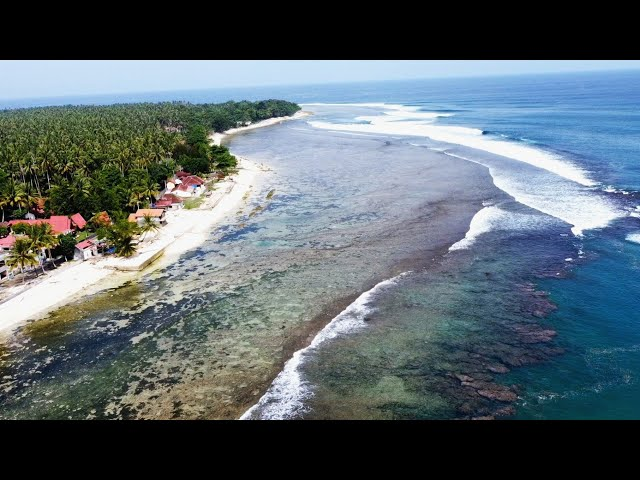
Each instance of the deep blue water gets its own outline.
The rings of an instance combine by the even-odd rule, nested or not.
[[[438,125],[452,125],[480,129],[489,138],[503,139],[555,154],[583,169],[597,185],[591,188],[599,192],[610,191],[608,200],[627,213],[603,228],[588,230],[576,242],[582,252],[580,261],[572,263],[563,278],[538,280],[537,288],[547,291],[558,308],[541,322],[558,332],[554,342],[565,349],[565,353],[537,365],[514,369],[502,380],[523,386],[517,403],[516,418],[640,418],[640,245],[626,238],[640,231],[640,218],[630,215],[640,200],[640,71],[573,74],[308,86],[266,87],[259,88],[40,99],[4,102],[0,106],[9,108],[55,104],[179,100],[202,102],[248,99],[281,98],[302,103],[349,103],[380,102],[420,107],[421,111],[453,114],[438,120]],[[537,236],[518,236],[518,248],[536,250]],[[582,210],[589,211],[590,204],[581,203]]]

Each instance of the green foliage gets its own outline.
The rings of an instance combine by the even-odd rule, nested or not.
[[[148,233],[159,230],[160,226],[150,215],[144,215],[142,225],[139,226],[139,231],[144,238]]]
[[[76,238],[71,234],[64,234],[58,236],[58,246],[53,250],[54,255],[62,255],[68,260],[73,258],[75,251],[75,246],[77,242]]]
[[[9,232],[9,228],[4,226],[0,226],[0,238],[4,238],[4,237],[8,236]]]
[[[193,145],[200,143],[208,144],[208,138],[207,140],[208,132],[208,128],[201,124],[194,124],[186,131],[185,138],[188,144]]]
[[[125,212],[151,202],[168,177],[175,171],[176,158],[183,163],[196,159],[193,173],[207,173],[214,164],[224,170],[234,168],[237,162],[224,147],[209,147],[209,130],[220,131],[277,116],[291,115],[301,108],[296,104],[279,100],[256,101],[227,102],[220,104],[193,104],[182,102],[123,104],[104,106],[68,106],[5,110],[0,112],[0,222],[8,214],[11,218],[21,217],[42,198],[46,198],[45,211],[49,214],[68,215],[80,212],[86,219],[105,209],[113,218],[126,216]]]
[[[140,233],[140,229],[136,223],[127,221],[126,219],[122,219],[115,222],[113,225],[101,228],[98,232],[98,237],[106,239],[108,244],[114,247],[117,255],[125,257],[130,257],[136,252],[136,246],[133,244],[134,236]]]
[[[18,268],[23,272],[24,268],[30,266],[39,266],[39,261],[37,255],[34,253],[31,240],[27,239],[17,239],[13,247],[6,258],[6,263],[9,267]],[[24,276],[23,281],[24,283]]]
[[[204,201],[204,197],[200,196],[200,197],[186,199],[184,202],[184,208],[189,210],[192,209],[198,208]]]
[[[39,223],[41,224],[29,225],[27,227],[26,232],[30,239],[33,248],[37,251],[44,249],[46,250],[50,259],[52,260],[51,249],[57,246],[59,240],[53,235],[52,226],[48,223]]]
[[[180,164],[183,170],[190,173],[197,175],[202,175],[211,172],[211,162],[206,158],[198,158],[180,157]]]
[[[20,235],[27,234],[27,233],[29,229],[29,224],[23,223],[18,223],[11,226],[12,230],[14,234]]]
[[[237,166],[237,161],[236,157],[231,154],[226,146],[215,146],[215,145],[211,147],[212,150],[213,162],[216,168],[221,169],[219,170],[227,171]]]

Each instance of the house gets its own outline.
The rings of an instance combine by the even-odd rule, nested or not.
[[[0,255],[4,252],[8,251],[12,248],[15,243],[16,239],[16,235],[9,235],[9,236],[2,238],[0,238]]]
[[[177,196],[185,198],[186,197],[191,197],[195,195],[195,193],[197,186],[188,186],[183,184],[179,184],[171,193]]]
[[[44,223],[49,223],[52,228],[52,233],[57,236],[57,235],[70,233],[73,231],[71,227],[71,219],[66,216],[53,216],[48,219],[26,219],[12,220],[9,222],[9,226],[12,227],[18,224],[22,224],[33,225]]]
[[[15,244],[16,238],[13,234],[8,236],[0,239],[0,282],[4,280],[8,277],[9,273],[8,268],[6,264],[6,258],[9,251],[13,246]]]
[[[0,282],[1,282],[7,278],[9,274],[8,269],[8,268],[5,261],[6,255],[5,253],[0,253]]]
[[[205,181],[200,177],[196,175],[190,175],[185,177],[181,178],[183,184],[190,186],[193,185],[203,185]]]
[[[183,200],[178,196],[171,193],[167,193],[160,198],[155,204],[155,208],[162,208],[166,210],[169,209],[174,210],[179,209],[183,207]]]
[[[65,234],[70,233],[74,230],[71,227],[71,221],[69,217],[65,216],[51,216],[48,220],[52,227],[52,231],[54,235]]]
[[[182,179],[183,177],[187,177],[191,175],[189,172],[181,171],[177,171],[175,175],[178,179]]]
[[[8,268],[5,263],[5,254],[0,254],[0,282],[1,282],[7,278],[8,278],[9,272],[8,273]]]
[[[180,197],[188,197],[197,196],[201,194],[205,189],[203,184],[204,180],[199,177],[194,175],[191,175],[187,177],[183,177],[182,182],[173,189],[171,193]]]
[[[74,227],[81,230],[82,229],[87,225],[87,221],[84,219],[80,213],[76,213],[70,217],[71,222]]]
[[[95,236],[85,240],[75,245],[74,259],[81,260],[86,260],[92,257],[98,255],[97,246],[98,242]]]
[[[166,224],[165,210],[160,208],[161,209],[140,209],[135,213],[130,214],[128,218],[129,221],[138,223],[138,225],[142,225],[145,216],[150,216],[153,220],[153,221],[162,225]]]

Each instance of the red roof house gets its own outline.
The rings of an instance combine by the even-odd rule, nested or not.
[[[48,220],[52,227],[53,234],[57,235],[62,234],[70,233],[72,231],[71,226],[71,221],[69,217],[65,216],[51,216]]]
[[[0,238],[0,250],[8,250],[12,248],[15,243],[16,239],[16,236],[12,235],[2,238]]]
[[[71,222],[79,229],[83,229],[87,224],[86,220],[84,219],[80,213],[77,213],[71,216]]]
[[[97,244],[92,240],[88,239],[76,244],[76,248],[83,250],[85,249],[93,246]]]
[[[183,177],[187,177],[191,175],[189,172],[181,171],[177,171],[175,175],[176,177],[181,179]]]
[[[205,182],[204,181],[203,179],[195,175],[192,175],[184,177],[182,179],[183,184],[188,186],[195,185],[201,185]]]
[[[182,198],[181,198],[176,195],[169,193],[168,193],[164,195],[158,200],[163,201],[169,201],[173,204],[174,203],[182,203],[184,202]]]
[[[48,219],[41,219],[29,220],[25,219],[11,220],[9,223],[10,227],[19,224],[35,225],[43,223],[49,223],[52,228],[52,233],[55,235],[69,233],[72,231],[71,226],[71,221],[68,217],[64,216],[53,216]]]

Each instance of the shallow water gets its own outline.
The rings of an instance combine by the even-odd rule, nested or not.
[[[501,198],[483,167],[456,159],[442,166],[443,155],[395,141],[346,136],[312,130],[301,121],[236,136],[230,146],[235,151],[272,167],[257,198],[239,215],[213,233],[205,245],[181,257],[176,264],[142,277],[138,282],[82,300],[57,311],[45,321],[33,323],[19,330],[12,342],[3,375],[0,415],[4,418],[235,418],[256,401],[290,355],[363,291],[408,267],[422,268],[464,234],[472,217],[486,198]],[[274,188],[276,193],[268,201],[266,195]]]
[[[176,264],[143,276],[141,280],[62,308],[45,321],[28,325],[0,349],[0,418],[222,418],[268,418],[639,418],[639,318],[640,201],[638,72],[412,82],[177,93],[171,97],[202,101],[250,98],[285,98],[299,102],[369,103],[365,105],[313,105],[316,116],[232,137],[232,150],[272,167],[254,201],[217,230],[201,248],[182,256]],[[390,285],[384,281],[408,271]]]

